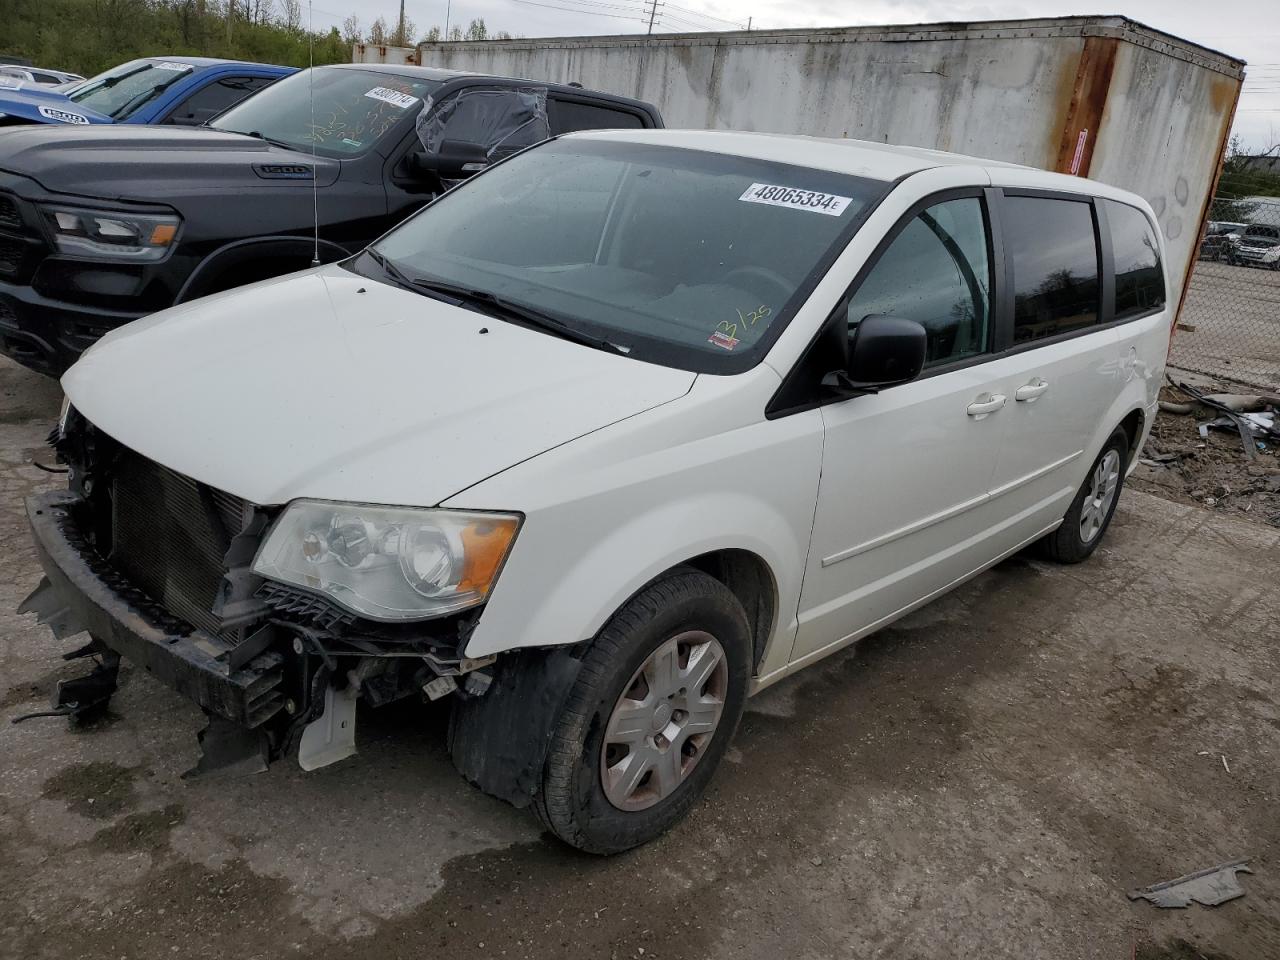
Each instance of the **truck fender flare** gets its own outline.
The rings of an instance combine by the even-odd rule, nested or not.
[[[186,279],[174,301],[175,305],[183,303],[203,295],[201,290],[209,281],[234,264],[259,256],[285,256],[310,255],[314,249],[315,241],[309,238],[290,235],[281,235],[249,238],[230,242],[218,248],[203,259]],[[318,243],[322,262],[328,263],[349,257],[352,251],[334,242],[322,239]]]

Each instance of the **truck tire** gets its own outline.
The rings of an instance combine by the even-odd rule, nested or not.
[[[568,844],[594,854],[615,854],[657,838],[685,816],[706,786],[727,749],[742,714],[751,667],[751,635],[743,605],[727,587],[704,572],[682,567],[645,587],[615,614],[588,650],[575,683],[556,722],[533,809],[546,828]]]
[[[1058,529],[1037,542],[1038,551],[1045,559],[1064,564],[1078,563],[1090,556],[1102,539],[1111,521],[1123,486],[1130,445],[1129,436],[1123,427],[1117,427],[1110,436],[1096,459]]]

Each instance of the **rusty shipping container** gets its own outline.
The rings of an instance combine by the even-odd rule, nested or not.
[[[739,129],[861,139],[929,147],[1087,176],[1139,193],[1152,203],[1167,241],[1176,298],[1191,268],[1242,83],[1244,62],[1120,17],[1073,17],[1048,19],[826,29],[457,42],[419,45],[421,64],[584,85],[656,102],[670,127]]]

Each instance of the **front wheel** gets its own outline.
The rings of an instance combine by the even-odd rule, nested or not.
[[[1061,563],[1078,563],[1089,557],[1099,544],[1112,519],[1123,484],[1129,449],[1129,436],[1122,427],[1118,427],[1110,436],[1090,470],[1058,529],[1038,542],[1039,552],[1047,559]]]
[[[614,854],[659,837],[685,815],[703,791],[726,750],[742,714],[751,665],[751,639],[746,614],[740,602],[723,584],[699,570],[684,567],[644,588],[615,615],[591,645],[555,729],[534,809],[546,827],[567,843],[594,854]]]

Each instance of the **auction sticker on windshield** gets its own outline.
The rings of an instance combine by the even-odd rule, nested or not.
[[[808,190],[769,184],[754,183],[738,198],[742,201],[785,207],[839,217],[853,198]]]
[[[179,72],[185,72],[193,69],[192,65],[175,62],[160,62],[155,65],[157,69]]]
[[[407,109],[419,101],[417,97],[399,92],[385,87],[377,87],[366,92],[365,96],[380,100],[402,109]]]

